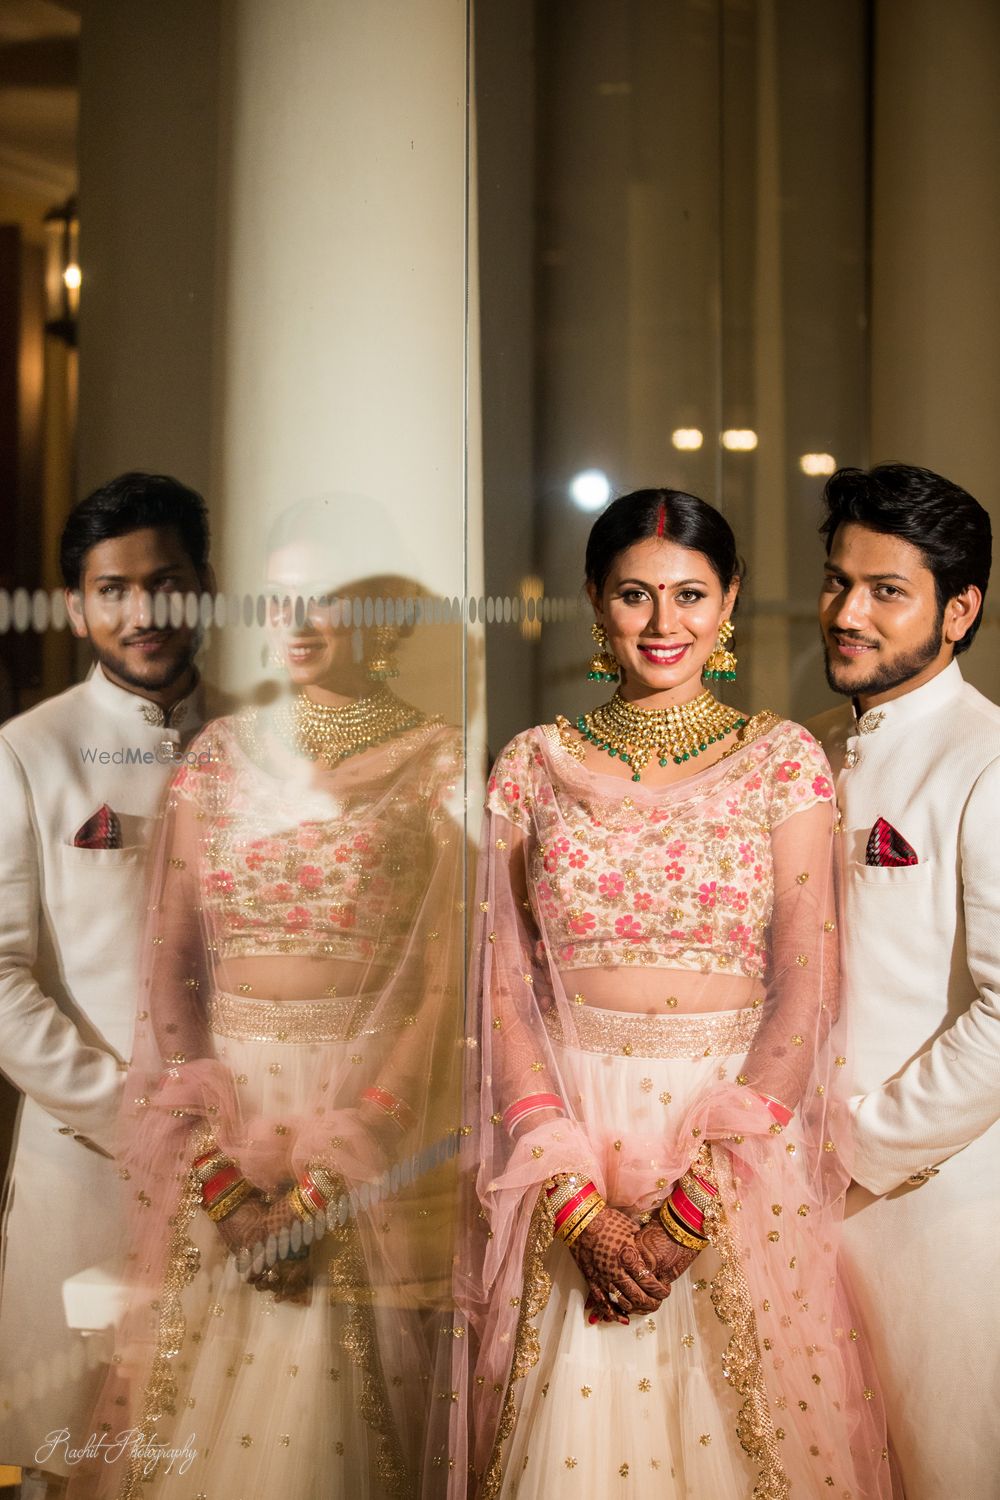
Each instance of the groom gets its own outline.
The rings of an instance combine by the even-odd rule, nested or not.
[[[851,701],[812,723],[833,765],[842,820],[842,916],[845,999],[850,1027],[854,1184],[848,1197],[844,1244],[908,1500],[988,1500],[998,1494],[994,1426],[1000,1399],[1000,1016],[1000,709],[963,681],[957,658],[970,647],[980,624],[991,562],[991,529],[987,512],[963,489],[926,469],[886,463],[868,471],[840,469],[825,487],[827,567],[819,607],[828,682]]]
[[[82,1272],[111,1259],[119,1248],[123,1184],[111,1155],[136,1002],[139,944],[147,905],[142,868],[161,798],[176,761],[204,718],[195,659],[200,633],[187,619],[159,618],[155,599],[211,589],[207,513],[202,497],[170,477],[133,473],[118,476],[81,502],[67,518],[59,551],[73,633],[89,642],[96,664],[86,681],[10,720],[0,731],[0,1069],[21,1093],[16,1140],[3,1201],[0,1294],[0,1463],[23,1465],[22,1499],[62,1494],[67,1448],[50,1437],[64,1430],[72,1448],[85,1444],[100,1376],[98,1339],[83,1340],[66,1301]]]

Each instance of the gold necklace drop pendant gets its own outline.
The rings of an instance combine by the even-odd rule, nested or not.
[[[392,739],[426,722],[426,715],[396,696],[387,688],[370,696],[349,704],[336,706],[316,703],[302,693],[282,713],[278,726],[283,736],[299,753],[332,766],[351,756]]]
[[[618,691],[608,703],[578,718],[576,726],[582,736],[599,749],[630,766],[634,783],[640,781],[642,772],[655,756],[662,769],[672,762],[678,765],[696,757],[731,733],[744,727],[746,720],[735,710],[718,702],[707,690],[689,702],[664,709],[643,709],[625,700]]]

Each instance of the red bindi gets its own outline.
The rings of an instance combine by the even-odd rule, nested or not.
[[[664,585],[666,584],[661,583],[658,587],[660,591],[664,591],[666,586]]]

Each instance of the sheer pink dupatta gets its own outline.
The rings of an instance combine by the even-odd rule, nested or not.
[[[430,1389],[436,1342],[449,1313],[453,1198],[449,1164],[458,1139],[459,1099],[456,1068],[463,1015],[465,840],[459,813],[465,775],[455,733],[432,724],[412,734],[401,752],[348,761],[330,780],[342,805],[361,794],[390,848],[399,804],[408,807],[407,856],[422,861],[417,906],[402,913],[379,881],[366,890],[374,956],[393,955],[388,979],[361,971],[357,1011],[327,1072],[279,1118],[248,1111],[210,1025],[210,1007],[217,982],[218,936],[203,910],[205,884],[219,863],[209,852],[236,813],[297,796],[248,762],[229,720],[209,726],[191,749],[204,763],[181,771],[170,788],[155,856],[134,1048],[120,1128],[119,1160],[129,1199],[127,1301],[112,1368],[95,1419],[95,1431],[152,1430],[177,1415],[175,1368],[186,1337],[185,1289],[199,1274],[199,1252],[188,1231],[201,1207],[190,1166],[206,1141],[220,1146],[259,1189],[278,1194],[317,1160],[344,1186],[328,1213],[329,1253],[313,1260],[336,1265],[332,1286],[318,1285],[314,1294],[355,1307],[358,1327],[353,1347],[365,1361],[364,1417],[380,1406],[385,1463],[403,1485],[416,1485],[426,1446],[426,1412],[394,1402],[395,1389]],[[119,1488],[125,1461],[81,1472],[72,1492],[82,1496]],[[371,1110],[360,1097],[371,1086],[407,1105],[399,1122]],[[406,1380],[392,1382],[403,1360]],[[278,1257],[289,1245],[279,1234]]]
[[[558,944],[531,892],[533,848],[559,831],[562,815],[568,839],[581,809],[603,828],[614,829],[627,791],[637,820],[697,796],[704,819],[739,791],[740,776],[770,777],[794,727],[785,725],[785,742],[774,747],[766,736],[741,755],[673,788],[648,791],[574,768],[536,730],[519,738],[497,764],[519,784],[517,804],[506,808],[494,797],[483,835],[475,920],[474,983],[480,1006],[467,1088],[478,1105],[478,1152],[469,1152],[469,1230],[458,1259],[458,1300],[469,1326],[454,1385],[472,1412],[467,1449],[458,1420],[453,1425],[454,1492],[496,1493],[518,1407],[520,1379],[537,1360],[535,1320],[548,1299],[548,1278],[542,1262],[552,1236],[542,1188],[557,1173],[582,1169],[613,1205],[635,1214],[652,1210],[701,1150],[709,1146],[724,1209],[716,1240],[722,1266],[712,1285],[715,1308],[731,1332],[727,1369],[739,1402],[738,1438],[758,1466],[760,1496],[822,1492],[818,1486],[873,1499],[891,1494],[880,1403],[862,1360],[863,1344],[842,1295],[837,1272],[837,1229],[849,1176],[848,1126],[842,1094],[843,1020],[838,1015],[838,953],[832,868],[834,810],[828,793],[794,801],[773,797],[766,840],[773,869],[773,906],[767,928],[768,968],[759,1026],[739,1076],[707,1089],[654,1133],[596,1117],[585,1099],[574,1099],[561,1076],[545,1013],[569,1046],[577,1034],[574,1002],[552,957]],[[534,1096],[562,1101],[525,1118],[512,1138],[504,1120],[514,1103]],[[706,998],[725,994],[727,975],[715,971],[699,978]],[[789,1125],[781,1127],[759,1095],[768,1095],[794,1111]],[[810,739],[806,771],[822,786],[825,763]]]

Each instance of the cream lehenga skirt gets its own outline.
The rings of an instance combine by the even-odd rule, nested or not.
[[[186,1232],[198,1251],[198,1273],[180,1294],[181,1330],[170,1372],[176,1384],[173,1415],[156,1420],[156,1441],[167,1450],[151,1481],[123,1485],[121,1493],[164,1500],[310,1500],[362,1500],[411,1494],[419,1456],[419,1424],[415,1419],[425,1400],[422,1311],[405,1287],[381,1285],[371,1280],[362,1237],[377,1217],[376,1233],[392,1234],[396,1206],[390,1192],[371,1215],[364,1188],[357,1218],[342,1199],[338,1222],[310,1246],[312,1285],[308,1302],[282,1301],[247,1284],[207,1215],[195,1212]],[[269,1003],[220,992],[212,999],[211,1020],[217,1055],[231,1068],[247,1115],[294,1116],[305,1100],[314,1101],[357,1047],[356,1019],[364,999]],[[367,1057],[377,1063],[377,1047],[367,1038]]]
[[[568,1249],[555,1240],[545,1262],[553,1284],[545,1311],[536,1320],[541,1354],[526,1379],[500,1494],[519,1500],[604,1500],[615,1496],[625,1500],[748,1500],[758,1472],[738,1443],[736,1429],[740,1398],[725,1380],[724,1365],[730,1332],[714,1311],[710,1291],[720,1263],[713,1247],[705,1249],[653,1316],[633,1315],[629,1324],[590,1324],[585,1309],[586,1287]],[[760,1013],[754,1010],[650,1018],[590,1008],[578,1020],[578,1045],[569,1048],[552,1025],[552,1040],[566,1089],[585,1102],[587,1117],[628,1130],[653,1133],[695,1095],[722,1079],[733,1080],[745,1059]]]

